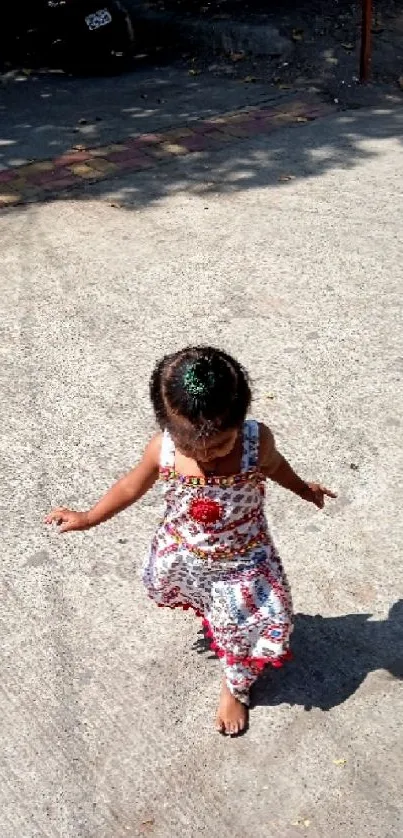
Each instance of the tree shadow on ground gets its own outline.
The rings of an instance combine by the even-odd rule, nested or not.
[[[165,131],[179,127],[192,127],[197,121],[225,112],[254,105],[285,105],[290,97],[263,85],[246,85],[220,80],[190,79],[182,70],[162,68],[111,80],[31,80],[7,89],[3,107],[8,116],[0,127],[0,165],[6,167],[25,160],[56,157],[80,144],[90,147],[138,136],[145,132]],[[310,123],[279,126],[269,133],[215,142],[201,151],[158,161],[148,171],[120,173],[113,179],[83,184],[79,191],[60,195],[62,199],[81,201],[111,197],[123,209],[140,209],[177,192],[188,192],[202,195],[235,193],[257,188],[277,186],[287,189],[290,181],[315,178],[329,171],[346,170],[360,166],[380,152],[380,142],[392,138],[403,141],[403,112],[401,95],[390,94],[382,97],[366,112],[356,109],[345,111],[335,109],[329,116]],[[292,95],[304,101],[306,93]]]
[[[250,190],[275,187],[285,189],[297,181],[314,179],[331,171],[338,172],[363,166],[382,151],[380,141],[396,138],[402,143],[403,131],[403,110],[379,108],[366,115],[356,111],[342,114],[338,113],[307,125],[289,125],[266,136],[230,143],[218,151],[207,151],[188,155],[168,165],[161,165],[149,173],[101,184],[94,189],[80,195],[80,199],[90,198],[95,195],[113,196],[120,208],[137,209],[179,192],[185,192],[207,198],[214,195],[233,194]]]
[[[399,600],[391,608],[387,619],[379,621],[371,620],[371,614],[350,614],[338,617],[323,617],[319,615],[296,614],[292,645],[295,661],[280,670],[268,669],[259,680],[253,692],[252,705],[275,706],[281,704],[300,705],[308,711],[315,707],[326,711],[343,703],[354,694],[370,673],[379,670],[385,670],[397,679],[403,679],[403,600]],[[201,636],[193,646],[200,654],[209,650],[208,642]]]
[[[27,76],[20,72],[1,85],[0,114],[0,166],[14,166],[32,159],[49,159],[70,151],[76,145],[96,146],[136,137],[145,132],[160,131],[212,116],[257,102],[263,102],[279,96],[279,91],[262,84],[240,84],[235,81],[201,76],[193,77],[181,66],[167,61],[158,67],[151,64],[116,77],[73,78],[60,73],[51,73]]]

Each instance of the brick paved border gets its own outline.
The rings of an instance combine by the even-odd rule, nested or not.
[[[123,141],[95,147],[69,151],[53,159],[34,162],[0,172],[0,209],[25,203],[59,196],[78,189],[85,183],[97,183],[125,173],[134,173],[158,166],[174,159],[178,156],[221,149],[227,143],[264,135],[286,125],[305,123],[333,112],[331,106],[319,101],[313,103],[312,99],[300,98],[269,107],[254,107],[213,117],[156,133],[147,133]]]

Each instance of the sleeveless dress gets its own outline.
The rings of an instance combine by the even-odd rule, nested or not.
[[[292,600],[286,576],[269,531],[264,512],[265,479],[258,469],[259,441],[259,425],[255,420],[244,422],[241,472],[230,477],[216,476],[202,478],[179,475],[175,470],[175,445],[168,431],[164,431],[161,449],[160,478],[164,483],[165,515],[154,537],[143,577],[149,596],[161,607],[192,609],[201,619],[212,649],[222,661],[225,677],[232,694],[247,705],[249,698],[249,689],[267,664],[278,667],[290,658],[289,641],[293,626]]]

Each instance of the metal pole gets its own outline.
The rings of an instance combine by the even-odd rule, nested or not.
[[[368,81],[370,73],[371,55],[371,38],[372,16],[372,0],[362,0],[362,21],[361,44],[360,69],[360,81],[364,82]]]

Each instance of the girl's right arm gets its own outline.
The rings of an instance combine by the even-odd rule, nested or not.
[[[60,533],[76,530],[82,530],[91,528],[107,520],[137,501],[151,488],[158,478],[161,441],[161,435],[157,434],[147,446],[140,462],[137,466],[113,485],[109,490],[90,510],[80,512],[64,508],[55,508],[45,519],[45,523],[57,522]]]

